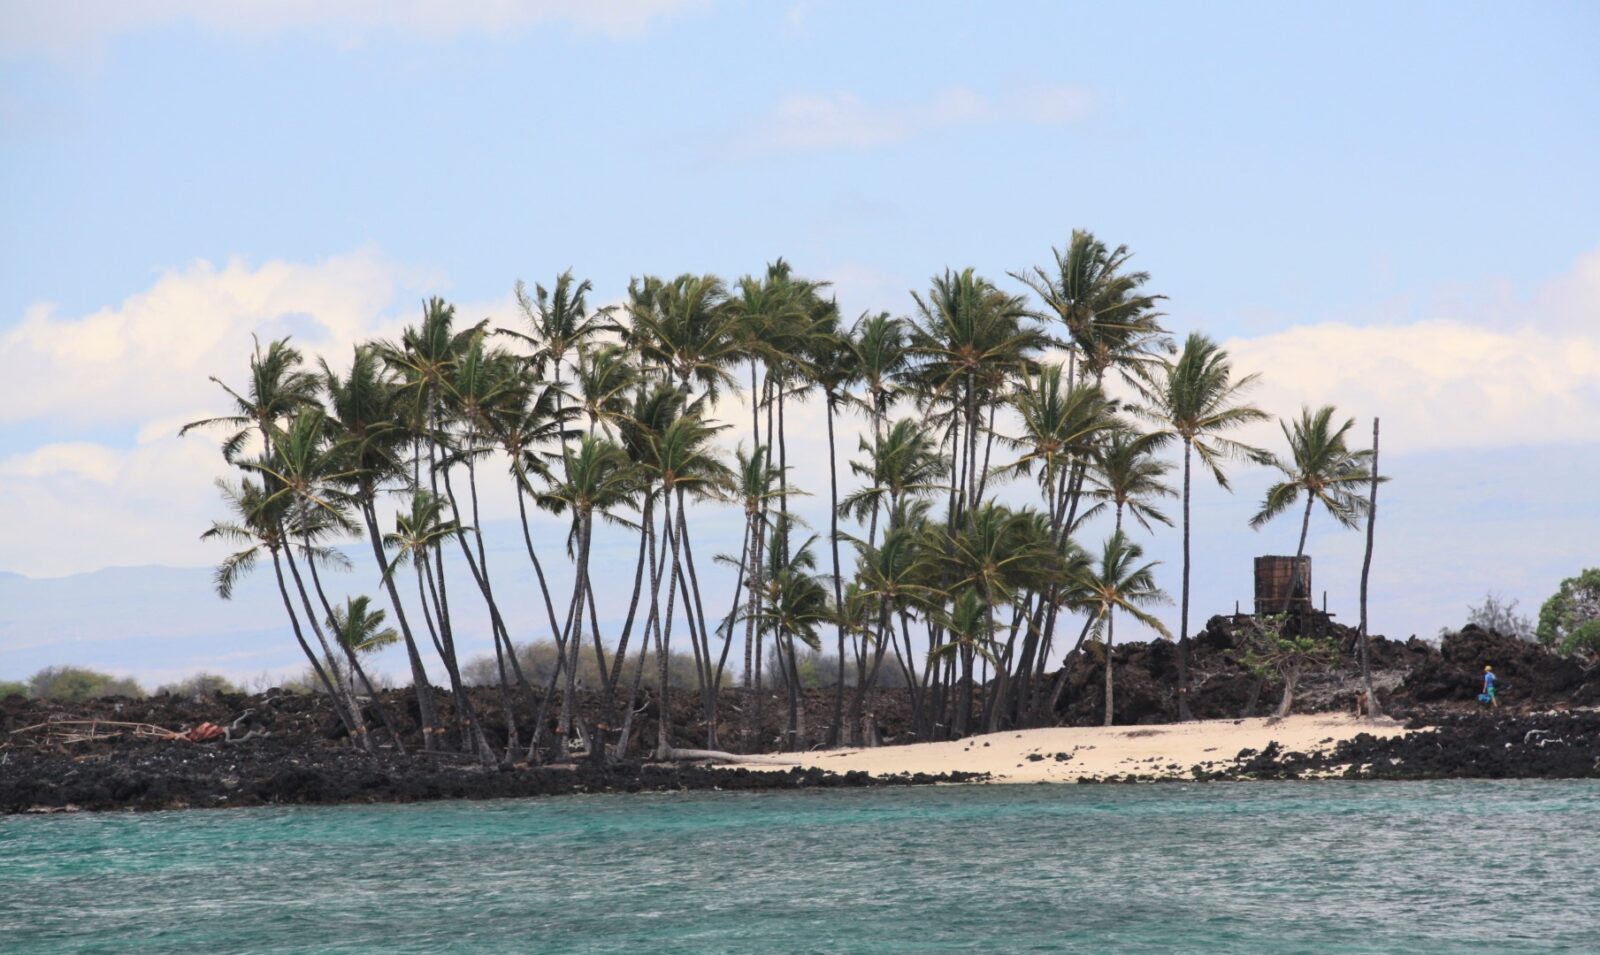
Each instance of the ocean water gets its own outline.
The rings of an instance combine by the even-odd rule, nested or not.
[[[1600,781],[1391,783],[1326,781],[1290,783],[962,787],[751,794],[636,795],[372,807],[285,808],[0,818],[0,953],[208,953],[1221,952],[1600,952]]]

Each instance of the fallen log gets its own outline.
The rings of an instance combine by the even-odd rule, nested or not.
[[[666,761],[706,761],[733,764],[749,764],[783,766],[799,766],[799,761],[773,756],[738,754],[714,750],[670,748],[659,754],[660,758]]]

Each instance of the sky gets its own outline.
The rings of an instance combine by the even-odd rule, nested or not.
[[[737,277],[783,255],[804,275],[831,281],[844,313],[911,310],[911,294],[944,268],[972,266],[993,279],[1045,262],[1076,227],[1131,248],[1179,334],[1203,329],[1263,380],[1251,398],[1277,415],[1332,402],[1364,440],[1381,417],[1384,472],[1372,590],[1374,631],[1431,636],[1492,590],[1534,612],[1564,577],[1600,562],[1600,507],[1584,477],[1600,473],[1600,12],[1588,3],[1251,4],[586,2],[71,0],[48,4],[0,0],[0,680],[55,663],[89,664],[154,681],[205,667],[238,676],[299,665],[264,579],[225,605],[209,589],[209,568],[226,555],[197,536],[220,511],[210,482],[225,471],[211,438],[176,436],[179,425],[225,407],[211,376],[239,382],[254,332],[336,359],[356,340],[395,332],[437,293],[471,316],[514,322],[511,287],[573,269],[613,302],[632,276],[694,271]],[[1196,485],[1194,625],[1250,597],[1251,556],[1294,551],[1293,521],[1247,529],[1271,475],[1240,466],[1232,492]],[[1314,519],[1308,548],[1332,610],[1353,619],[1362,537]],[[794,420],[798,483],[825,492],[826,441],[820,410],[806,409]],[[512,495],[490,488],[484,525],[509,574],[521,573]],[[1144,541],[1169,592],[1178,593],[1178,536],[1166,531]],[[706,548],[738,547],[736,517],[706,513]],[[357,563],[346,588],[372,592],[376,572]],[[1250,437],[1277,450],[1283,438],[1269,425]],[[625,541],[606,543],[631,574]],[[859,421],[842,424],[846,457]],[[561,528],[542,523],[552,552]]]

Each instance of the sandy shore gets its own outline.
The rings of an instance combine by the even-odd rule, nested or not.
[[[1072,782],[1080,778],[1131,774],[1188,777],[1192,766],[1215,762],[1220,769],[1245,749],[1261,750],[1274,740],[1286,751],[1312,752],[1332,749],[1336,743],[1364,732],[1379,736],[1399,736],[1407,731],[1395,721],[1376,724],[1337,714],[1295,715],[1271,725],[1263,718],[1124,727],[1075,727],[1002,732],[955,741],[797,754],[794,758],[798,765],[842,772],[861,770],[874,774],[972,772],[988,772],[996,782]]]

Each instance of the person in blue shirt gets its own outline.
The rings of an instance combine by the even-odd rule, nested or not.
[[[1496,677],[1491,666],[1485,666],[1484,673],[1483,690],[1479,697],[1480,701],[1498,707],[1498,702],[1496,696]]]

